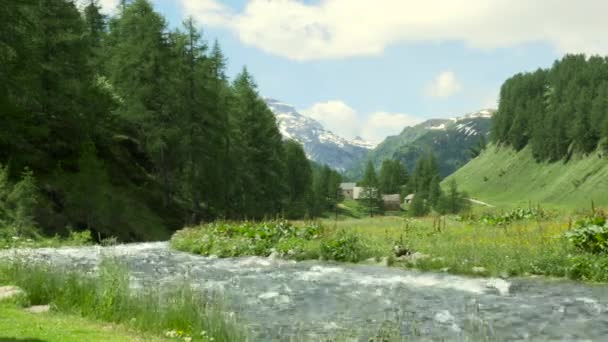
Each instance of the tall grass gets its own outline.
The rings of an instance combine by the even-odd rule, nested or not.
[[[72,271],[59,269],[48,265],[27,263],[23,261],[0,265],[0,283],[10,283],[18,286],[25,291],[27,304],[34,305],[50,304],[53,310],[70,314],[75,314],[94,319],[126,325],[141,331],[156,333],[186,340],[199,341],[239,341],[246,340],[246,335],[237,325],[234,319],[223,313],[220,303],[212,300],[205,294],[192,289],[190,285],[185,283],[169,289],[132,289],[129,285],[129,275],[125,267],[110,259],[102,260],[98,273],[85,275]]]
[[[339,221],[336,228],[347,230],[353,234],[365,236],[368,242],[368,248],[389,256],[395,246],[402,246],[412,253],[418,253],[424,257],[414,258],[404,257],[402,261],[395,264],[424,270],[447,271],[451,273],[490,276],[512,276],[539,275],[569,278],[575,280],[602,282],[608,282],[608,255],[586,253],[579,250],[565,238],[565,233],[570,230],[571,217],[565,215],[548,217],[524,218],[500,225],[489,223],[485,219],[467,220],[460,220],[456,217],[435,218],[431,217],[417,219],[388,217],[383,218]]]

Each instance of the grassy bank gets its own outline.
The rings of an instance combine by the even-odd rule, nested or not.
[[[494,212],[463,217],[430,217],[418,219],[390,217],[322,221],[316,224],[279,222],[254,223],[216,223],[185,229],[175,234],[171,241],[173,247],[179,250],[205,255],[215,255],[222,257],[249,255],[268,256],[272,254],[291,259],[317,259],[358,262],[372,258],[376,260],[384,259],[388,264],[426,270],[485,276],[513,276],[536,275],[563,277],[578,280],[608,282],[608,255],[604,252],[592,253],[578,247],[566,238],[566,233],[571,230],[572,221],[584,214],[575,214],[571,217],[539,209],[520,209],[507,212]]]
[[[534,160],[530,147],[517,152],[509,148],[502,148],[491,146],[479,156],[471,161],[445,180],[445,185],[452,179],[456,180],[460,189],[464,190],[474,197],[491,204],[510,207],[525,205],[530,201],[567,209],[578,208],[588,208],[593,199],[597,205],[608,206],[608,197],[605,192],[608,187],[608,158],[599,156],[600,153],[593,153],[588,156],[573,156],[568,162],[560,161],[552,163],[544,162],[538,163]]]
[[[79,342],[83,341],[96,342],[114,341],[121,342],[139,341],[143,342],[152,341],[163,341],[168,340],[161,336],[137,332],[120,325],[97,322],[77,316],[58,313],[40,313],[36,314],[25,311],[19,304],[9,301],[2,301],[0,305],[0,341],[18,341]]]
[[[142,289],[134,292],[129,286],[129,276],[125,269],[111,260],[104,260],[96,274],[87,276],[76,272],[62,270],[43,265],[19,262],[0,265],[0,283],[15,285],[24,290],[25,294],[21,301],[23,305],[51,305],[52,311],[65,315],[73,315],[97,321],[119,324],[139,332],[161,336],[166,336],[185,341],[240,341],[245,339],[244,333],[239,329],[234,321],[223,313],[219,304],[209,300],[204,294],[193,291],[187,283],[167,289]],[[54,330],[42,329],[50,334]]]
[[[9,230],[0,228],[0,250],[4,249],[23,248],[41,248],[50,247],[54,248],[66,246],[84,246],[93,244],[93,240],[90,231],[72,232],[66,237],[55,236],[53,237],[46,237],[36,234],[32,236],[21,236],[14,234],[8,233]],[[101,242],[108,243],[115,243],[116,239],[108,239]]]

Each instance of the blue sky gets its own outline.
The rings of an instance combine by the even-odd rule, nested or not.
[[[424,5],[412,0],[322,0],[314,1],[280,0],[153,0],[156,9],[166,17],[171,26],[179,25],[185,17],[191,15],[199,22],[206,38],[210,41],[217,38],[229,60],[228,74],[233,77],[245,64],[254,75],[261,94],[293,105],[304,113],[318,120],[337,133],[349,138],[359,135],[368,140],[378,142],[387,135],[399,133],[404,127],[425,119],[457,116],[483,108],[495,107],[500,86],[505,79],[516,73],[549,66],[566,52],[603,53],[605,48],[602,36],[588,36],[593,30],[607,31],[605,20],[596,12],[607,13],[608,7],[603,1],[585,0],[570,5],[552,0],[525,1],[521,0],[427,0]],[[104,0],[104,6],[118,0]],[[434,8],[444,8],[440,14]]]

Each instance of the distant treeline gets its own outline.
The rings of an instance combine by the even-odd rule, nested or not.
[[[245,68],[231,83],[225,73],[226,60],[217,41],[209,48],[192,19],[185,21],[182,29],[169,30],[165,20],[147,0],[122,1],[116,15],[109,18],[101,14],[98,0],[88,1],[82,12],[69,0],[0,0],[0,163],[8,181],[17,185],[24,170],[27,177],[34,177],[40,198],[28,206],[33,222],[48,233],[61,233],[71,229],[90,229],[96,237],[116,236],[124,240],[162,238],[169,231],[190,223],[218,218],[235,219],[256,219],[279,216],[299,217],[320,215],[334,204],[340,176],[327,168],[311,166],[299,144],[283,141],[274,116],[260,97],[251,74]],[[0,211],[0,229],[15,224],[6,217],[16,217]],[[0,193],[0,204],[8,208],[9,190]]]
[[[597,149],[601,143],[608,151],[608,58],[595,56],[587,58],[583,55],[566,55],[563,59],[556,61],[550,69],[540,69],[534,72],[517,74],[506,81],[501,88],[499,108],[493,119],[492,136],[496,142],[509,145],[519,151],[529,144],[536,159],[554,161],[568,158],[575,152],[589,153]]]

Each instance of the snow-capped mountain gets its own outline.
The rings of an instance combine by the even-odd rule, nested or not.
[[[292,139],[300,142],[303,146],[308,158],[321,164],[325,164],[339,171],[344,171],[363,158],[374,145],[359,138],[352,140],[345,139],[326,129],[317,121],[311,118],[301,114],[293,107],[289,105],[270,98],[264,98],[268,106],[276,116],[280,131],[285,139]]]

